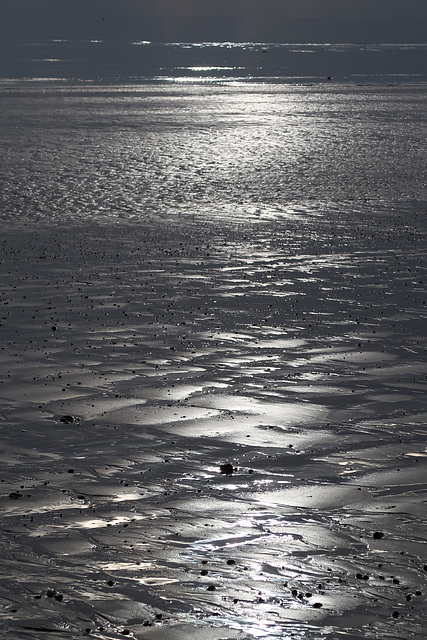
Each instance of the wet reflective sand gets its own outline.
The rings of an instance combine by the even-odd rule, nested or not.
[[[426,341],[425,204],[397,198],[393,191],[389,200],[303,204],[244,211],[248,204],[237,203],[235,216],[194,208],[180,213],[160,207],[157,216],[87,219],[61,212],[59,199],[51,194],[54,224],[32,212],[2,222],[1,467],[1,627],[10,638],[118,638],[236,640],[256,638],[335,639],[389,638],[403,640],[424,638],[426,579]],[[263,191],[258,183],[247,198]],[[80,195],[90,200],[89,188]]]

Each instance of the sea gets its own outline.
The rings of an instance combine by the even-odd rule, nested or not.
[[[23,41],[1,45],[2,62],[0,73],[3,82],[14,80],[57,82],[133,83],[161,82],[202,83],[270,82],[294,84],[329,81],[359,83],[390,83],[414,81],[419,82],[427,80],[427,44],[363,44],[231,42],[179,42],[68,40],[58,38],[45,41]]]

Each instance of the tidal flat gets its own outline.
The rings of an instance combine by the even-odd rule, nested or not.
[[[188,125],[196,89],[186,99],[167,96],[168,105],[178,99],[176,120],[150,125],[151,155],[136,143],[135,111],[122,125],[118,115],[105,142],[106,164],[99,164],[101,132],[114,108],[124,107],[121,93],[108,112],[90,101],[72,124],[61,121],[58,108],[65,94],[53,91],[53,122],[43,113],[24,130],[9,130],[9,165],[4,163],[1,224],[0,535],[1,542],[0,625],[3,635],[18,640],[53,638],[141,638],[163,640],[249,640],[253,638],[422,640],[425,632],[426,558],[426,209],[423,147],[409,144],[424,121],[399,103],[401,131],[397,135],[389,88],[384,107],[359,126],[368,132],[351,159],[346,154],[348,142],[325,111],[322,127],[311,125],[306,157],[290,161],[302,138],[267,136],[272,127],[291,126],[282,102],[269,102],[258,87],[242,110],[256,109],[250,122],[236,113],[236,89],[206,90],[203,123]],[[310,88],[294,94],[292,121],[319,117]],[[375,177],[362,162],[366,148],[376,148],[373,130],[382,140]],[[228,113],[207,131],[215,100]],[[348,121],[354,123],[354,105],[372,104],[372,90],[353,103]],[[323,144],[336,155],[323,161],[336,171],[321,172]],[[409,139],[407,150],[395,159],[396,136]],[[266,169],[262,164],[279,142],[282,146]],[[203,157],[204,179],[197,172],[196,152]],[[223,138],[247,157],[233,155]],[[184,121],[183,147],[175,147]],[[62,145],[52,150],[60,127]],[[252,147],[255,127],[260,147]],[[348,90],[339,90],[347,105]]]

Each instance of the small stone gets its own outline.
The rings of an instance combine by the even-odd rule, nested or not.
[[[313,608],[321,608],[323,606],[322,603],[318,602],[317,602],[313,604]]]
[[[74,422],[74,417],[69,415],[65,415],[60,418],[60,422],[66,424],[70,424]]]
[[[380,531],[378,531],[374,533],[373,536],[374,539],[382,539],[384,537],[384,533]]]
[[[228,560],[227,561],[227,565],[234,565],[236,564],[235,561],[236,560],[230,559]]]
[[[400,617],[400,613],[398,611],[394,611],[392,615],[393,618],[397,618]]]
[[[233,473],[234,469],[232,464],[230,463],[225,463],[220,465],[220,473],[226,475],[230,475]]]
[[[107,583],[108,586],[113,586],[115,584],[113,580],[108,580]]]
[[[18,499],[24,496],[18,492],[13,492],[9,494],[9,498],[12,499]]]
[[[209,585],[207,588],[208,591],[212,591],[216,590],[216,587],[213,585]]]

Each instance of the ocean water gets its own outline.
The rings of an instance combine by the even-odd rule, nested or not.
[[[66,82],[75,81],[116,83],[169,82],[241,82],[317,83],[325,81],[361,83],[391,83],[413,81],[425,81],[427,77],[427,44],[337,44],[229,42],[171,42],[86,40],[76,41],[56,39],[45,41],[30,41],[0,44],[1,61],[0,78],[9,80],[18,79]]]

